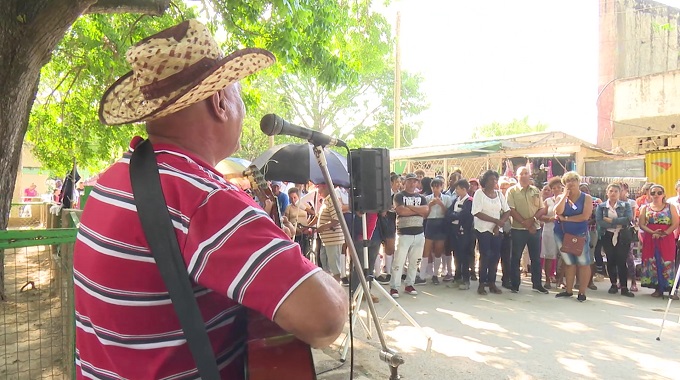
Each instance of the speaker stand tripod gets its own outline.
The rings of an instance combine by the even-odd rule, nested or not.
[[[665,310],[662,321],[658,337],[655,340],[660,341],[661,336],[669,309],[673,300],[671,296],[672,295],[677,295],[678,293],[678,286],[679,286],[678,282],[680,279],[680,270],[676,270],[676,274],[675,278],[674,283],[669,294],[669,297],[666,309]],[[679,318],[679,322],[680,324],[680,320]]]
[[[392,305],[389,311],[375,322],[377,331],[381,327],[380,323],[395,309],[401,313],[404,317],[426,337],[427,343],[425,352],[431,352],[432,339],[429,335],[393,297],[379,284],[374,287],[372,286],[375,280],[373,276],[369,274],[369,268],[373,265],[369,262],[367,233],[366,218],[365,213],[362,217],[363,255],[363,273],[368,279],[369,288],[374,289],[386,300]],[[361,305],[365,302],[367,306],[366,312],[370,317],[370,307],[368,307],[368,302],[372,302],[371,296],[369,292],[365,292],[363,287],[360,287],[353,293],[351,306],[352,310],[350,323],[353,329],[358,321],[366,333],[368,339],[372,339],[371,318],[366,318],[366,322],[360,317]],[[345,336],[342,344],[341,361],[345,362],[349,346],[350,340],[349,334]],[[363,296],[368,293],[368,296]]]
[[[404,363],[403,357],[393,349],[388,348],[385,339],[375,308],[370,296],[366,297],[369,310],[377,331],[381,346],[381,350],[379,354],[380,359],[389,365],[390,372],[390,376],[389,380],[396,380],[400,379],[398,372],[398,366]],[[341,209],[341,205],[337,196],[334,190],[334,185],[329,172],[325,155],[323,150],[323,146],[316,144],[312,148],[326,183],[329,189],[329,196],[336,211]],[[353,244],[347,244],[353,267],[357,274],[364,292],[370,294],[368,290],[368,284],[363,274],[363,270],[359,260],[357,252]],[[339,222],[346,242],[352,242],[353,240],[347,224],[344,218],[340,217]]]

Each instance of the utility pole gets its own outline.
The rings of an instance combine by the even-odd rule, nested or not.
[[[394,95],[394,148],[400,148],[401,144],[401,67],[400,35],[400,11],[397,11],[396,20],[396,55],[395,72]]]

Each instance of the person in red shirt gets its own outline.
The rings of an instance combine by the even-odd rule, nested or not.
[[[327,346],[340,334],[347,318],[347,295],[338,283],[302,256],[300,250],[246,193],[224,179],[214,166],[238,149],[245,109],[241,96],[240,79],[274,63],[274,57],[263,49],[244,49],[224,57],[207,28],[196,21],[190,20],[143,40],[128,51],[127,58],[133,69],[113,84],[105,93],[100,105],[100,119],[104,124],[115,125],[144,122],[156,155],[163,193],[182,254],[217,362],[222,379],[244,379],[247,308],[260,313],[311,346]],[[76,378],[178,379],[199,377],[197,370],[167,290],[149,248],[138,216],[130,181],[129,164],[131,153],[143,139],[135,136],[128,152],[102,175],[90,196],[81,219],[73,260],[76,339]]]

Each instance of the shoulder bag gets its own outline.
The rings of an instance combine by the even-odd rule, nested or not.
[[[566,253],[571,254],[577,256],[581,256],[583,252],[585,246],[586,240],[585,236],[579,236],[564,232],[564,227],[563,222],[559,222],[563,232],[563,242],[560,251]]]

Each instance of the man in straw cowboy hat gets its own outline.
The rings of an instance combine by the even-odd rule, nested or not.
[[[213,167],[238,149],[245,109],[241,98],[239,80],[274,63],[273,54],[261,49],[243,49],[224,57],[205,25],[189,20],[149,37],[129,49],[126,57],[133,70],[119,79],[104,93],[99,110],[100,121],[108,125],[144,122],[156,156],[164,196],[212,346],[222,378],[243,379],[246,308],[255,310],[314,347],[330,344],[342,331],[347,313],[346,295],[335,280],[304,259],[297,244],[291,241],[246,194],[224,179]],[[82,218],[74,253],[77,377],[146,379],[161,378],[198,378],[197,370],[159,271],[148,248],[134,202],[129,175],[130,154],[143,139],[136,137],[131,142],[129,152],[103,174],[90,197]]]

